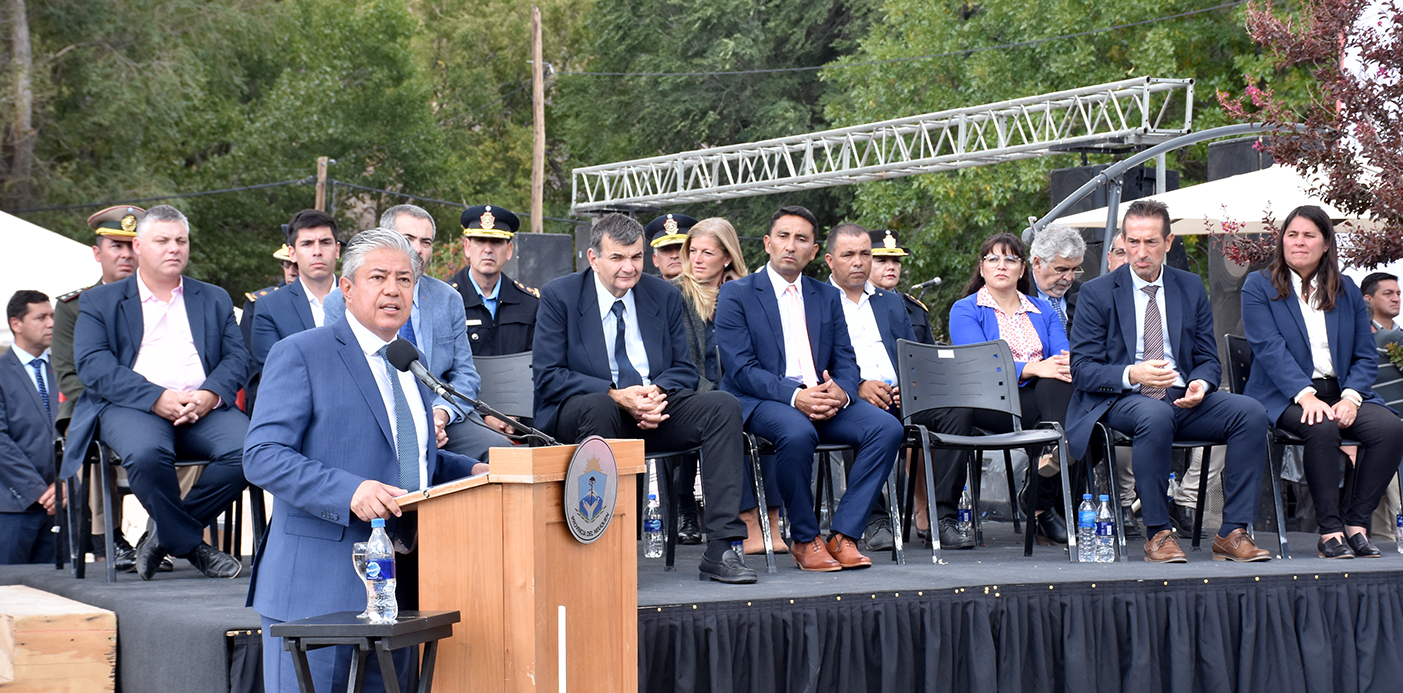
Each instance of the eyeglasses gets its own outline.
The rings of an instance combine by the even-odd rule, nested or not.
[[[1052,270],[1056,275],[1063,276],[1070,275],[1074,280],[1084,274],[1084,270],[1079,267],[1067,268],[1063,268],[1053,267]]]
[[[1012,265],[1017,265],[1023,262],[1022,258],[1018,256],[1006,255],[1003,256],[991,254],[984,257],[983,261],[985,265],[996,266],[1003,264]]]

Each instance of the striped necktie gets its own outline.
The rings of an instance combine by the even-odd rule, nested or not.
[[[1165,354],[1162,323],[1156,297],[1158,286],[1150,285],[1141,289],[1148,297],[1144,318],[1143,352],[1142,361],[1146,361],[1163,359]],[[1142,385],[1140,394],[1159,400],[1164,400],[1167,389]]]
[[[44,367],[46,362],[41,358],[35,358],[30,361],[30,366],[34,369],[36,382],[38,391],[45,407],[46,412],[51,420],[53,418],[49,393],[46,385]]]
[[[418,456],[418,437],[408,402],[399,378],[399,372],[391,365],[386,356],[388,344],[376,352],[384,361],[391,386],[394,403],[395,435],[399,467],[399,487],[412,491],[420,488]]]

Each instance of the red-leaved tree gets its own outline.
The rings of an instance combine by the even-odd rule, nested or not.
[[[1343,212],[1377,222],[1377,231],[1346,234],[1339,249],[1342,261],[1356,267],[1369,267],[1403,258],[1403,18],[1396,0],[1372,3],[1381,10],[1378,22],[1360,24],[1371,4],[1369,0],[1307,0],[1296,15],[1280,15],[1268,4],[1253,2],[1247,8],[1247,31],[1270,58],[1275,70],[1306,69],[1313,78],[1308,99],[1290,104],[1250,74],[1242,96],[1220,91],[1217,98],[1228,113],[1238,120],[1285,127],[1305,125],[1304,132],[1284,131],[1272,134],[1263,147],[1278,162],[1317,176],[1320,183],[1312,192]]]

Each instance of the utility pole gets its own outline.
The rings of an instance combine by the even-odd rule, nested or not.
[[[541,14],[538,6],[533,5],[531,9],[532,52],[532,91],[534,128],[531,190],[530,231],[536,233],[543,232],[543,200],[545,145],[544,85]]]
[[[326,212],[327,171],[329,158],[325,156],[317,157],[317,167],[315,197],[315,210]]]

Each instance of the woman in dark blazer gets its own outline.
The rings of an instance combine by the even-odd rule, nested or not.
[[[1333,222],[1318,206],[1301,206],[1287,215],[1269,268],[1248,276],[1242,291],[1242,310],[1245,332],[1253,350],[1255,365],[1243,393],[1262,402],[1275,425],[1304,438],[1304,471],[1312,495],[1321,537],[1317,549],[1322,558],[1381,557],[1381,553],[1366,537],[1370,519],[1403,457],[1403,423],[1371,389],[1378,371],[1368,311],[1355,283],[1339,271]],[[1352,465],[1340,448],[1342,434],[1362,444]]]
[[[1013,354],[1019,378],[1022,425],[1027,429],[1040,420],[1065,423],[1067,407],[1073,392],[1068,351],[1069,345],[1065,329],[1050,304],[1033,295],[1023,243],[1018,237],[1007,233],[998,233],[985,240],[980,249],[980,259],[961,299],[952,306],[948,323],[953,344],[969,344],[1002,339],[1008,343]],[[1066,523],[1055,510],[1061,486],[1053,455],[1037,457],[1035,450],[1029,450],[1029,461],[1038,460],[1039,472],[1051,478],[1041,484],[1037,505],[1037,529],[1040,537],[1056,544],[1066,544]],[[996,431],[1011,431],[1012,422],[991,412],[975,411],[975,426]]]

